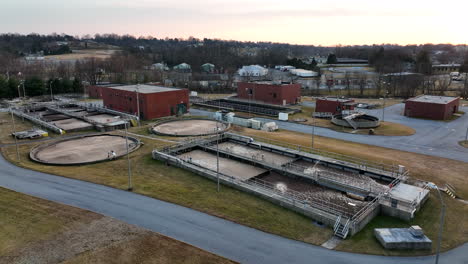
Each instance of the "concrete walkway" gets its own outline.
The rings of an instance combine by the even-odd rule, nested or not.
[[[49,200],[89,210],[139,226],[185,242],[214,253],[242,263],[291,263],[312,263],[333,264],[342,263],[355,264],[424,263],[431,263],[435,260],[433,256],[405,258],[376,256],[339,252],[269,234],[187,208],[136,194],[100,185],[32,171],[14,166],[0,157],[0,186],[23,193]],[[464,244],[458,248],[442,254],[440,263],[460,264],[467,263],[468,255],[468,244]]]
[[[404,104],[396,104],[389,107],[385,108],[385,121],[399,123],[411,127],[416,130],[416,134],[409,136],[374,136],[344,133],[321,127],[315,127],[315,134],[321,136],[377,146],[412,152],[462,161],[468,163],[468,149],[459,145],[458,142],[464,140],[468,126],[468,107],[460,107],[460,110],[466,112],[463,116],[451,122],[437,121],[409,118],[402,115]],[[281,129],[311,134],[312,132],[311,126],[296,123],[279,121],[274,119],[262,118],[255,118],[266,122],[275,121]],[[195,109],[191,109],[190,112],[195,115],[213,116],[213,112]],[[382,109],[374,110],[362,110],[382,119]]]

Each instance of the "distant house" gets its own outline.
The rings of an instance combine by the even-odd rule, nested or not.
[[[180,63],[182,64],[179,64],[173,67],[174,70],[180,72],[184,72],[186,73],[191,72],[191,66],[189,64],[185,63]]]
[[[201,64],[201,68],[203,72],[208,73],[213,73],[215,69],[215,65],[210,63],[206,63],[202,65]]]
[[[286,65],[276,65],[275,68],[276,70],[285,71],[290,71],[296,68],[294,66]]]
[[[305,78],[310,77],[317,77],[318,75],[318,73],[313,71],[301,69],[292,69],[290,70],[291,74],[296,75],[296,76]]]
[[[436,65],[432,65],[432,74],[438,75],[439,74],[449,74],[453,72],[459,72],[461,65],[459,64],[440,64]]]
[[[155,63],[150,66],[150,69],[153,70],[165,71],[169,70],[169,67],[164,63]]]
[[[264,76],[268,74],[268,69],[258,65],[251,65],[247,66],[243,66],[238,72],[240,76]]]

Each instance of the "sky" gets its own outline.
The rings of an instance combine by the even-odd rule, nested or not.
[[[447,43],[458,44],[468,44],[468,0],[425,0],[394,0],[390,1],[372,0],[250,0],[70,0],[0,0],[0,33],[37,33],[41,34],[58,33],[81,36],[86,34],[107,33],[128,34],[136,36],[151,36],[159,38],[187,38],[191,36],[198,38],[214,38],[247,41],[263,41],[330,46],[340,45],[380,44],[384,43],[399,44]]]

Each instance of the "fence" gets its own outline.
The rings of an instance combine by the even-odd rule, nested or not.
[[[234,139],[239,138],[251,138],[262,143],[266,143],[271,145],[283,147],[290,150],[304,152],[326,157],[332,158],[337,160],[336,164],[337,163],[347,162],[352,163],[357,165],[361,168],[365,170],[371,168],[383,171],[390,173],[393,178],[397,177],[400,175],[398,166],[382,163],[372,162],[365,160],[341,154],[318,149],[299,145],[280,141],[270,139],[256,136],[244,135],[238,135],[230,133],[225,133],[230,137]]]

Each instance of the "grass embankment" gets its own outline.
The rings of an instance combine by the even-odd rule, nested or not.
[[[346,128],[335,125],[328,119],[324,119],[318,118],[313,119],[312,116],[314,109],[313,107],[307,107],[301,106],[302,112],[294,114],[289,116],[289,120],[293,121],[295,119],[305,119],[308,121],[298,123],[309,125],[313,124],[315,119],[315,125],[317,126],[331,129],[335,131],[357,134],[368,134],[370,129],[359,129],[355,130],[351,128]],[[373,129],[375,134],[375,135],[394,136],[407,136],[412,135],[416,132],[413,128],[400,124],[391,122],[381,122],[380,126]]]
[[[73,207],[48,201],[0,188],[0,230],[2,234],[0,238],[0,263],[63,263],[162,263],[233,263],[230,261],[179,241],[91,212]]]

